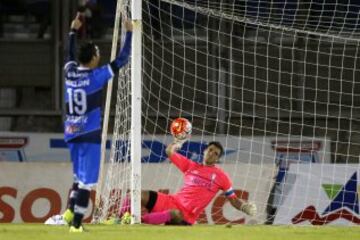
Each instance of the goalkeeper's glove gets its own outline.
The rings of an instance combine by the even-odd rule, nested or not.
[[[188,140],[186,139],[182,139],[174,138],[174,144],[176,145],[175,149],[176,147],[176,151],[177,151],[182,148],[182,145]]]
[[[242,204],[240,210],[250,216],[255,216],[257,212],[257,209],[255,204],[250,202],[247,202]]]

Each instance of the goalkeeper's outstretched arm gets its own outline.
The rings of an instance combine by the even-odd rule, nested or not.
[[[232,198],[229,198],[229,200],[232,206],[241,211],[245,213],[250,216],[255,216],[257,212],[257,209],[255,204],[250,202],[246,202],[236,197]]]
[[[166,149],[166,153],[168,157],[171,157],[173,154],[174,153],[178,151],[181,147],[175,140],[174,142],[169,144]]]
[[[193,164],[195,164],[184,156],[180,154],[175,154],[181,147],[176,140],[174,142],[168,145],[166,149],[166,153],[169,159],[177,168],[183,172],[186,172],[191,166]]]

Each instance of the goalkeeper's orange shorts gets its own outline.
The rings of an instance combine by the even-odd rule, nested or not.
[[[173,210],[175,209],[180,211],[183,215],[184,220],[188,223],[193,224],[194,222],[193,218],[190,215],[183,206],[180,205],[172,195],[165,194],[160,192],[157,192],[157,199],[155,204],[151,212],[162,212],[168,210]]]

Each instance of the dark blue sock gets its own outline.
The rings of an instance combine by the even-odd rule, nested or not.
[[[68,204],[68,209],[69,209],[73,212],[74,212],[74,208],[76,199],[77,198],[78,190],[78,183],[73,183],[73,184],[70,194]]]
[[[77,197],[75,203],[74,211],[74,215],[73,226],[77,228],[79,228],[82,222],[82,220],[86,212],[88,206],[90,195],[90,191],[86,189],[83,189],[79,188],[77,193]]]

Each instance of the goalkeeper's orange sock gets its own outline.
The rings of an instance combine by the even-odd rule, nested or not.
[[[169,210],[166,211],[153,213],[149,213],[142,216],[142,221],[143,223],[159,225],[159,224],[163,224],[169,222],[171,219],[171,214]]]

